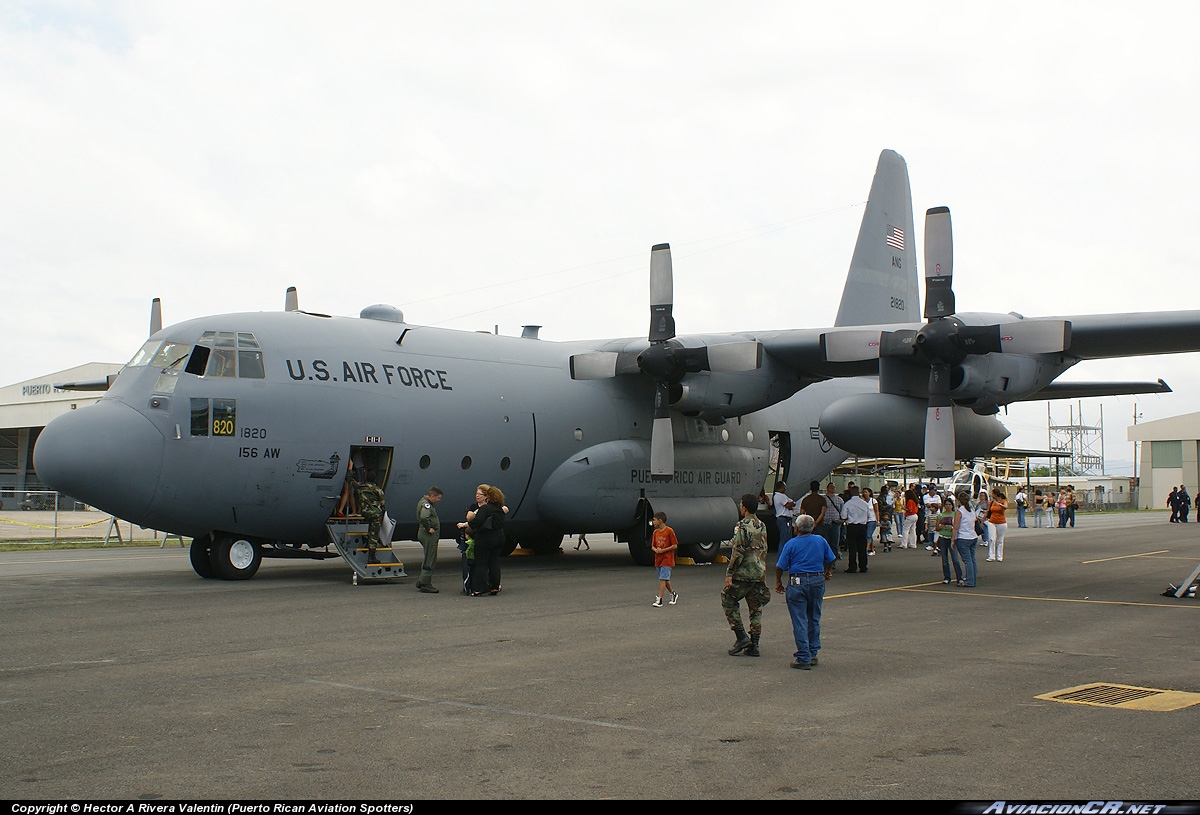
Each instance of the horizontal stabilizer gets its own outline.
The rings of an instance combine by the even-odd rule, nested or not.
[[[95,380],[86,380],[62,383],[57,383],[52,386],[57,390],[72,391],[107,391],[116,377],[115,373],[104,378]]]

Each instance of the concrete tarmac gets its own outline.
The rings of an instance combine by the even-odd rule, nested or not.
[[[0,553],[0,796],[9,799],[707,799],[1116,799],[1154,801],[1200,799],[1195,760],[1200,706],[1148,711],[1044,701],[1038,695],[1095,682],[1200,693],[1198,600],[1162,598],[1167,583],[1182,581],[1200,561],[1200,524],[1167,524],[1165,513],[1081,515],[1077,529],[1009,530],[1004,563],[984,563],[974,590],[942,585],[940,562],[923,549],[877,554],[867,574],[836,573],[825,598],[820,667],[808,672],[788,668],[794,648],[785,602],[778,594],[766,609],[761,658],[727,656],[733,640],[719,605],[723,566],[676,567],[678,605],[654,609],[655,572],[632,566],[624,547],[597,535],[590,551],[575,552],[570,538],[559,556],[505,558],[502,594],[473,599],[458,594],[458,550],[444,541],[435,578],[438,596],[414,592],[412,579],[353,587],[345,563],[267,560],[256,578],[239,583],[200,579],[179,546]],[[396,546],[411,572],[421,559],[415,542]]]

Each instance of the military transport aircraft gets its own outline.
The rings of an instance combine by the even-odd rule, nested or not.
[[[200,576],[242,580],[255,574],[263,557],[331,557],[328,526],[350,461],[376,470],[398,523],[395,538],[416,537],[410,509],[431,484],[462,500],[480,483],[498,484],[507,495],[509,542],[537,551],[555,550],[567,532],[615,532],[637,563],[649,564],[648,518],[660,509],[697,560],[712,560],[737,521],[737,498],[785,480],[802,489],[853,453],[921,458],[927,436],[938,457],[967,459],[987,453],[1009,434],[994,415],[998,406],[1019,399],[1077,395],[1070,387],[1056,391],[1052,379],[1082,358],[1200,350],[1200,312],[1027,320],[1017,315],[955,314],[951,287],[948,212],[931,211],[926,323],[920,322],[911,197],[906,163],[895,151],[881,153],[834,328],[676,335],[669,245],[654,246],[650,263],[651,323],[646,338],[566,343],[411,325],[394,306],[370,305],[355,320],[302,311],[290,289],[284,311],[215,315],[161,328],[161,316],[152,317],[152,335],[95,404],[56,418],[42,432],[35,450],[36,471],[52,487],[134,523],[193,537],[191,563]],[[1089,395],[1161,390],[1162,384],[1085,385]]]

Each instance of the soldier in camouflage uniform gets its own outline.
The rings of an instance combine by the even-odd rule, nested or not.
[[[380,544],[380,531],[382,519],[385,511],[385,500],[383,490],[374,482],[375,472],[368,472],[365,480],[355,484],[355,492],[360,514],[369,523],[368,537],[369,563],[377,563],[376,551]]]
[[[423,559],[420,576],[416,584],[417,590],[426,593],[439,593],[438,589],[432,585],[432,574],[437,555],[438,542],[440,537],[440,522],[435,506],[442,499],[443,491],[434,485],[417,503],[416,512],[418,529],[417,536],[423,550]]]
[[[729,654],[758,657],[761,631],[762,609],[771,599],[770,592],[763,579],[766,571],[767,545],[766,526],[755,516],[759,500],[751,493],[742,496],[739,508],[741,519],[735,528],[735,533],[730,542],[732,549],[722,596],[722,607],[737,639]],[[750,617],[749,636],[743,626],[740,610],[740,600],[746,599]]]

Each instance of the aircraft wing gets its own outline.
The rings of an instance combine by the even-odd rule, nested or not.
[[[852,332],[866,343],[874,336],[876,344],[881,330],[894,329],[894,325],[847,328],[805,329],[792,329],[755,334],[755,338],[762,344],[765,352],[780,362],[805,376],[816,379],[858,376],[873,376],[878,374],[878,358],[872,358],[841,362],[827,361],[823,337],[830,334]]]
[[[1055,399],[1071,399],[1152,393],[1157,394],[1173,392],[1161,377],[1157,382],[1053,382],[1028,397],[1027,401],[1035,401]]]
[[[1200,350],[1200,311],[1182,311],[1091,315],[1065,318],[1070,322],[1070,342],[1064,353],[1080,359],[1095,359],[1191,352]]]

